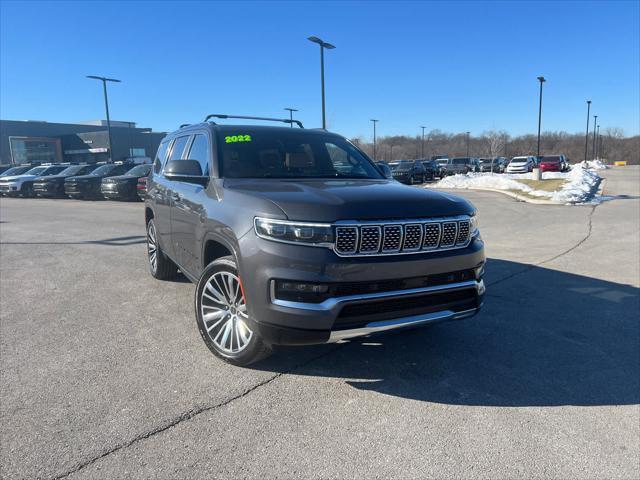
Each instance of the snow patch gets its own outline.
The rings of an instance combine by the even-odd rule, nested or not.
[[[575,164],[570,171],[565,173],[559,172],[542,172],[542,179],[566,179],[561,189],[553,192],[537,190],[517,180],[522,179],[533,179],[532,173],[521,174],[470,173],[464,175],[459,174],[445,178],[429,186],[437,188],[462,189],[488,189],[521,191],[531,196],[538,197],[560,203],[568,204],[591,203],[599,203],[600,199],[596,197],[592,198],[601,178],[593,169],[584,168],[582,164]]]
[[[611,168],[602,162],[603,161],[597,160],[593,160],[591,161],[584,161],[579,163],[578,165],[580,165],[584,168],[589,169],[599,170]]]

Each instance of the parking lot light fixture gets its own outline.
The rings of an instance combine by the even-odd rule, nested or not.
[[[326,130],[325,100],[324,72],[324,49],[335,49],[336,47],[329,43],[325,42],[319,38],[315,36],[310,36],[308,40],[319,45],[320,46],[321,66],[321,85],[322,107],[322,128]]]
[[[376,158],[376,123],[380,120],[376,119],[370,119],[370,120],[373,124],[373,159],[375,162]]]
[[[290,121],[291,119],[290,127],[293,128],[293,112],[297,112],[299,110],[292,108],[287,107],[283,109],[290,112]]]
[[[591,100],[587,100],[587,108],[588,106],[587,115],[587,123],[586,127],[585,144],[584,161],[586,162],[587,160],[588,141],[589,139],[589,120]]]
[[[422,138],[421,153],[421,157],[422,159],[426,158],[424,156],[425,136],[425,131],[426,127],[424,126],[419,127],[422,129]]]
[[[121,83],[121,80],[106,77],[90,75],[85,78],[98,80],[102,81],[103,85],[104,98],[105,104],[106,115],[108,135],[108,148],[109,162],[113,161],[112,152],[111,132],[110,117],[109,112],[107,91],[106,84],[108,82]]]
[[[537,77],[540,83],[539,98],[539,108],[538,125],[537,148],[537,156],[540,157],[540,146],[541,124],[542,101],[543,83],[547,80],[542,76]]]
[[[595,161],[596,158],[596,128],[598,115],[594,115],[594,122],[593,141],[592,152],[592,156]]]

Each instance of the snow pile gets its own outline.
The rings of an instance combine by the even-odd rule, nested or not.
[[[581,164],[573,165],[572,171],[566,173],[556,172],[543,172],[542,179],[567,179],[561,189],[553,192],[538,190],[518,181],[518,179],[532,179],[532,174],[507,174],[485,173],[469,173],[465,175],[456,175],[445,178],[430,186],[437,188],[462,189],[487,189],[521,191],[531,196],[538,197],[560,203],[586,203],[594,193],[600,181],[600,177],[595,171],[584,168]]]
[[[584,168],[590,169],[599,170],[610,168],[609,166],[608,166],[600,160],[594,160],[590,161],[583,161],[576,165],[580,165]]]

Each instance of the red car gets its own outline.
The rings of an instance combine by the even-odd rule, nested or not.
[[[139,198],[143,201],[145,200],[147,191],[147,177],[143,177],[138,179],[136,187],[136,190]]]
[[[549,156],[542,156],[539,163],[539,167],[542,172],[548,171],[552,171],[563,172],[569,169],[568,163],[564,155],[553,155]]]

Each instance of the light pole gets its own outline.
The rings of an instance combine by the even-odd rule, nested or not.
[[[467,153],[466,151],[466,156],[469,157],[469,151],[470,153],[469,146],[469,140],[470,132],[467,131],[466,134],[466,147]]]
[[[596,160],[598,160],[600,155],[600,136],[599,132],[600,128],[600,125],[597,125],[596,128],[596,135],[597,139],[596,144]]]
[[[380,120],[376,119],[372,119],[370,120],[373,124],[373,159],[375,162],[376,158],[376,123]]]
[[[319,38],[314,36],[308,37],[311,42],[316,43],[320,46],[321,62],[321,84],[322,106],[322,128],[326,130],[325,104],[325,98],[324,75],[324,48],[333,49],[336,47],[329,43],[323,41]]]
[[[585,145],[584,161],[586,162],[587,160],[588,141],[589,125],[589,119],[591,100],[587,100],[588,111],[587,112],[587,124],[586,128]]]
[[[283,109],[290,112],[290,121],[291,119],[290,127],[293,128],[293,112],[297,112],[299,110],[292,108],[287,107]]]
[[[598,115],[594,115],[594,122],[593,140],[592,151],[594,161],[596,158],[596,154],[595,150],[596,146],[596,128]]]
[[[421,155],[421,159],[425,160],[424,159],[424,154],[425,136],[425,131],[426,127],[424,126],[419,127],[422,129],[422,136]]]
[[[108,142],[109,160],[113,161],[112,153],[111,132],[110,118],[109,114],[108,101],[106,82],[111,82],[120,83],[120,80],[104,77],[91,75],[86,78],[94,79],[102,81],[103,85],[104,99],[105,103],[106,115],[108,134]]]
[[[390,145],[390,162],[393,161],[393,149],[394,145]]]
[[[538,130],[537,145],[537,157],[541,156],[540,155],[540,145],[541,123],[542,102],[543,84],[546,80],[543,76],[542,76],[537,77],[540,83],[539,104]]]

